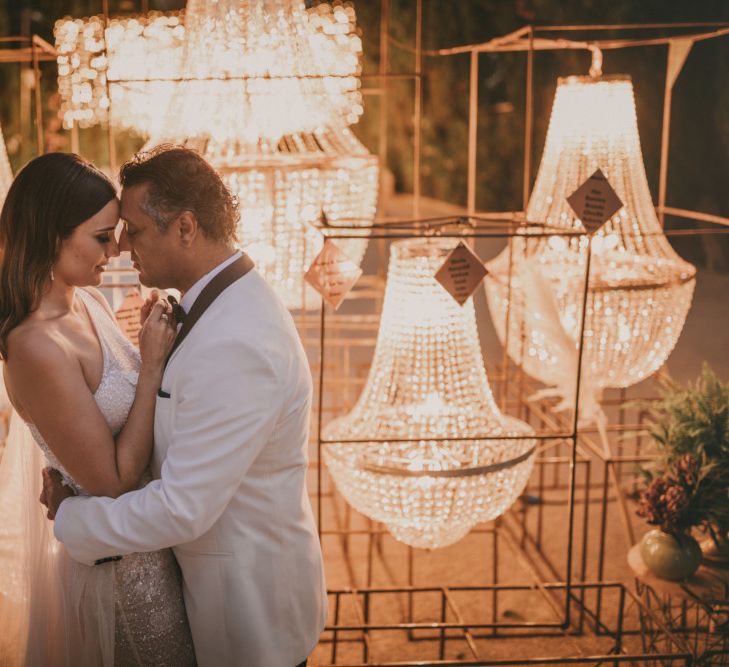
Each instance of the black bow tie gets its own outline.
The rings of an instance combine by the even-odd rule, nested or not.
[[[186,312],[173,296],[167,295],[167,300],[170,304],[172,308],[172,313],[175,320],[177,324],[182,324],[184,321],[186,316]]]

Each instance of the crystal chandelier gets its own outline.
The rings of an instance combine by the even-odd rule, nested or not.
[[[61,100],[60,113],[64,126],[67,130],[75,124],[84,127],[109,122],[115,127],[132,130],[144,135],[158,133],[175,86],[175,81],[181,74],[182,47],[185,31],[180,14],[151,13],[127,18],[111,18],[105,31],[103,17],[96,16],[85,19],[62,18],[53,26],[57,53],[59,95]]]
[[[209,134],[238,141],[245,136],[255,143],[261,136],[273,141],[290,132],[319,129],[331,124],[347,125],[356,122],[363,110],[358,78],[362,42],[356,33],[353,7],[323,3],[305,11],[303,2],[284,2],[280,0],[207,2],[191,0],[187,12],[157,12],[110,19],[106,28],[104,16],[58,20],[54,27],[62,121],[67,129],[74,124],[85,127],[104,122],[152,136],[164,131],[181,136]],[[185,88],[185,102],[195,104],[185,114],[168,116],[169,102],[179,83]],[[221,122],[210,126],[211,114]],[[221,109],[217,104],[221,99],[227,102]]]
[[[347,126],[357,121],[363,110],[358,76],[361,41],[353,33],[353,9],[340,7],[334,24],[323,19],[324,14],[315,14],[320,20],[310,20],[302,0],[189,0],[186,11],[181,80],[167,114],[165,131],[173,137],[209,137],[218,143],[248,144],[254,146],[263,141],[275,143],[283,136],[300,132],[315,132],[331,127]]]
[[[495,404],[484,368],[472,299],[460,307],[433,277],[455,243],[445,239],[415,239],[392,243],[381,322],[373,361],[364,390],[351,413],[329,423],[323,433],[322,455],[339,491],[355,509],[387,526],[396,539],[418,548],[444,547],[461,539],[476,523],[497,518],[514,502],[527,483],[533,464],[535,445],[529,425],[501,413]],[[503,435],[514,439],[495,440]]]
[[[315,292],[303,282],[303,275],[324,242],[315,225],[328,222],[367,227],[375,217],[379,164],[348,128],[363,112],[358,80],[362,42],[356,33],[354,10],[349,6],[324,3],[306,10],[302,0],[219,0],[215,3],[189,0],[182,25],[180,15],[155,15],[111,20],[105,32],[102,18],[58,21],[55,31],[59,58],[59,84],[64,122],[86,125],[108,120],[114,126],[134,129],[150,137],[145,148],[162,143],[186,144],[197,149],[222,173],[224,180],[241,202],[240,241],[291,309],[311,308],[321,303]],[[366,238],[342,241],[341,249],[359,265],[366,249]]]
[[[314,13],[306,13],[302,0],[219,0],[216,4],[191,0],[187,7],[181,81],[172,97],[163,134],[152,138],[150,145],[166,141],[195,145],[219,171],[241,202],[240,240],[290,309],[311,308],[320,301],[303,280],[304,273],[323,242],[314,225],[322,220],[366,227],[374,219],[378,178],[378,164],[347,127],[362,113],[358,79],[361,42],[354,34],[354,13],[350,7],[319,5]],[[353,261],[360,262],[367,242],[358,238],[341,247]]]
[[[204,154],[219,171],[227,185],[239,197],[241,213],[239,238],[259,269],[272,283],[289,308],[312,308],[320,303],[320,298],[301,278],[322,247],[323,239],[316,226],[322,218],[330,223],[365,225],[371,222],[375,215],[379,169],[377,158],[371,155],[347,127],[341,129],[285,136],[272,151],[266,152],[259,147],[251,153],[231,151],[229,143],[217,144],[211,140],[207,142]],[[367,238],[338,240],[338,245],[351,260],[359,265],[367,246]]]
[[[640,148],[632,81],[625,76],[563,78],[558,83],[541,164],[526,213],[528,221],[547,230],[578,231],[584,229],[565,199],[599,167],[625,205],[594,235],[584,335],[583,386],[594,408],[604,387],[627,387],[648,377],[664,363],[680,335],[693,295],[696,269],[677,255],[662,232],[650,196]],[[491,314],[500,340],[505,341],[507,310],[510,306],[508,355],[530,375],[554,387],[564,400],[574,396],[577,340],[579,336],[587,243],[586,236],[553,236],[530,238],[528,233],[513,241],[511,287],[509,291],[509,248],[489,263],[485,287]]]

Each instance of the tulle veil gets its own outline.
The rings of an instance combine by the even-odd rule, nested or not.
[[[53,535],[53,524],[45,517],[45,509],[38,501],[41,490],[41,470],[46,464],[43,456],[24,422],[13,411],[5,449],[0,466],[0,667],[47,667],[113,666],[115,617],[114,600],[115,562],[89,567],[73,561]]]

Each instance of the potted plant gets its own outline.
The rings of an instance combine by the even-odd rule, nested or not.
[[[727,534],[729,530],[729,383],[721,381],[705,363],[698,381],[684,387],[669,379],[665,379],[660,399],[649,404],[648,417],[649,431],[658,448],[659,456],[652,466],[643,470],[647,486],[641,491],[637,513],[659,528],[646,534],[641,544],[641,555],[647,566],[659,576],[669,579],[681,579],[693,573],[701,561],[701,552],[690,534],[691,528],[698,527],[709,536],[705,549],[709,557],[720,559],[728,550]]]

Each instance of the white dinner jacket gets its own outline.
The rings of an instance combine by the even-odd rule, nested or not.
[[[152,471],[156,481],[116,499],[77,497],[63,501],[55,520],[55,534],[75,560],[90,564],[101,558],[173,547],[184,577],[184,595],[198,663],[201,667],[294,667],[312,652],[326,621],[326,595],[321,551],[305,483],[312,384],[306,357],[291,317],[271,288],[254,268],[226,289],[207,309],[171,357],[161,387],[170,397],[157,397]]]

